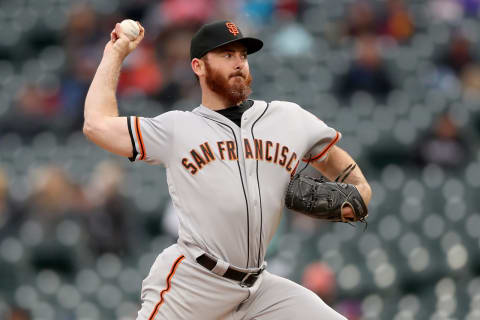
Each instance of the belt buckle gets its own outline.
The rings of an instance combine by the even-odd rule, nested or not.
[[[252,287],[258,278],[259,274],[260,273],[247,273],[240,283],[240,286],[243,287]]]
[[[252,287],[255,283],[258,278],[259,278],[260,274],[264,271],[265,267],[262,267],[259,271],[250,273],[247,273],[240,283],[240,286],[245,287]]]

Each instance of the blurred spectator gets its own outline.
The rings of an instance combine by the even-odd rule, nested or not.
[[[474,62],[474,59],[470,42],[463,34],[459,33],[452,34],[452,38],[447,49],[438,60],[438,64],[448,68],[454,72],[458,75],[460,75],[466,66]]]
[[[56,166],[52,165],[50,166],[36,169],[33,173],[34,185],[34,189],[31,201],[31,207],[34,211],[34,218],[40,221],[45,221],[47,225],[51,221],[55,221],[61,219],[66,212],[71,209],[72,200],[74,195],[73,191],[72,184],[64,170]]]
[[[157,13],[161,15],[166,25],[180,25],[202,23],[210,17],[212,13],[212,8],[215,7],[215,0],[199,0],[195,1],[185,0],[164,0],[159,3],[159,7]]]
[[[332,305],[336,297],[336,283],[335,274],[327,264],[320,262],[313,262],[305,267],[302,278],[302,285],[317,294],[323,301],[329,305]]]
[[[62,108],[62,112],[66,118],[71,120],[72,129],[79,129],[83,120],[83,103],[90,84],[102,55],[102,51],[105,44],[109,39],[109,33],[111,30],[102,30],[101,25],[101,20],[91,6],[85,3],[77,3],[70,8],[69,17],[62,44],[66,54],[66,67],[62,76],[62,85],[60,89],[60,99]]]
[[[156,40],[157,58],[160,64],[162,75],[162,85],[160,89],[155,95],[156,99],[169,108],[178,107],[173,104],[182,99],[186,99],[193,98],[198,96],[198,90],[196,90],[197,83],[193,74],[189,63],[190,59],[189,51],[190,41],[193,34],[193,30],[191,26],[180,27],[172,26],[163,31]]]
[[[347,72],[339,80],[337,91],[340,98],[345,99],[350,98],[352,94],[358,91],[364,91],[369,93],[378,98],[384,99],[393,88],[393,84],[387,71],[383,64],[378,45],[377,38],[371,35],[365,35],[357,39],[355,46],[355,58]]]
[[[447,113],[446,113],[437,118],[431,131],[419,139],[415,148],[415,153],[414,153],[417,163],[422,166],[429,164],[436,164],[447,169],[459,169],[463,167],[469,159],[470,155],[469,145],[466,139],[460,132],[451,116]]]
[[[100,36],[98,33],[98,24],[99,26],[98,16],[92,7],[88,4],[84,2],[77,2],[71,7],[65,32],[64,44],[67,50],[68,55],[75,54],[76,49],[90,45],[94,45]]]
[[[380,7],[374,8],[370,1],[359,0],[352,4],[348,11],[347,21],[344,27],[343,34],[350,37],[361,37],[367,35],[377,35],[384,34],[394,39],[399,42],[409,39],[414,32],[414,27],[413,20],[403,0],[390,0],[386,2],[385,8]]]
[[[275,14],[279,16],[280,17],[294,17],[298,16],[300,10],[301,2],[300,0],[276,0],[275,7]]]
[[[414,31],[413,21],[403,0],[389,0],[387,3],[387,7],[383,17],[382,18],[382,33],[387,35],[391,37],[400,42],[402,42],[410,38]]]
[[[52,88],[44,87],[32,83],[25,85],[18,95],[18,102],[17,106],[20,112],[26,116],[41,117],[48,117],[53,116],[57,113],[59,105],[58,104],[57,88],[53,87]]]
[[[358,320],[362,319],[362,306],[360,301],[354,300],[345,300],[335,305],[335,309],[349,320]]]
[[[14,202],[9,195],[8,190],[8,181],[6,173],[0,167],[0,239],[7,235],[9,231],[18,230],[18,226],[21,222],[24,217],[23,212],[20,205]]]
[[[73,272],[74,268],[74,254],[66,244],[59,240],[59,225],[67,218],[72,216],[75,210],[74,206],[75,190],[72,183],[65,172],[59,167],[53,166],[37,168],[32,174],[33,184],[33,192],[28,202],[28,220],[24,223],[33,223],[37,225],[41,231],[43,239],[35,248],[33,252],[32,262],[37,270],[44,269],[52,269],[67,273]]]
[[[373,8],[370,2],[362,0],[357,1],[349,8],[347,20],[344,32],[347,35],[351,37],[356,37],[363,36],[369,34],[374,34],[377,32],[376,19],[375,13]]]
[[[11,214],[8,207],[7,190],[8,184],[6,175],[2,169],[0,167],[0,228],[1,228],[6,224],[9,219]]]
[[[312,36],[302,25],[295,22],[292,20],[287,22],[277,31],[273,37],[272,42],[273,54],[281,56],[291,56],[304,55],[309,53],[312,49],[313,44],[314,40]]]
[[[109,252],[124,255],[129,254],[129,239],[133,230],[129,230],[127,220],[128,214],[133,210],[129,210],[127,201],[120,192],[121,187],[125,184],[124,177],[124,170],[117,164],[110,161],[103,161],[97,165],[92,174],[90,181],[85,187],[84,191],[90,205],[86,211],[86,220],[89,237],[89,247],[98,255]]]
[[[462,73],[461,78],[462,83],[465,94],[470,97],[475,97],[478,99],[480,96],[480,65],[476,64],[473,64],[466,67]]]
[[[480,7],[480,1],[478,0],[456,0],[462,5],[464,12],[465,16],[478,19],[478,15]]]
[[[271,22],[272,16],[275,11],[275,0],[249,0],[244,2],[242,10],[245,15],[249,18],[251,22],[261,25],[262,24],[267,24]]]
[[[335,273],[333,271],[328,265],[322,262],[312,262],[304,268],[302,279],[302,285],[317,294],[324,302],[333,307],[340,313],[350,320],[360,320],[362,315],[360,301],[352,300],[347,300],[336,303],[337,298],[336,293],[337,289]]]
[[[162,74],[156,58],[155,48],[150,43],[143,43],[126,59],[124,67],[120,76],[119,83],[117,91],[119,95],[126,95],[139,92],[145,95],[153,95],[159,90],[162,83]]]
[[[31,318],[29,312],[26,310],[18,307],[14,307],[8,312],[6,320],[30,320]]]
[[[25,137],[29,138],[39,133],[48,129],[55,131],[60,130],[65,124],[58,120],[58,112],[60,107],[59,100],[59,93],[57,81],[40,83],[36,83],[28,81],[26,85],[21,88],[17,93],[14,103],[14,108],[11,114],[16,120],[2,123],[2,131],[11,132],[15,132]]]
[[[461,5],[459,0],[438,0],[434,1],[430,1],[428,5],[429,10],[435,20],[445,21],[450,22],[456,21],[463,16],[463,8]]]

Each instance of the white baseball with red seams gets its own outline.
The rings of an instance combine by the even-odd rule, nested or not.
[[[137,23],[133,20],[129,19],[124,19],[120,24],[121,29],[124,34],[132,41],[136,39],[139,35],[140,33],[140,29]]]

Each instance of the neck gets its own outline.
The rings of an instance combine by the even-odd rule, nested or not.
[[[226,108],[230,107],[229,102],[224,99],[216,93],[209,90],[204,90],[202,93],[202,105],[210,109],[215,111],[218,110],[226,109]]]

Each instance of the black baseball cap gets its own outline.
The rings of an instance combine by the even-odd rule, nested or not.
[[[195,34],[192,39],[190,51],[191,59],[202,57],[210,51],[227,44],[235,42],[241,42],[247,48],[247,55],[259,51],[263,46],[263,42],[258,39],[250,37],[244,37],[239,28],[231,21],[224,20],[222,21],[218,21],[203,25]]]

